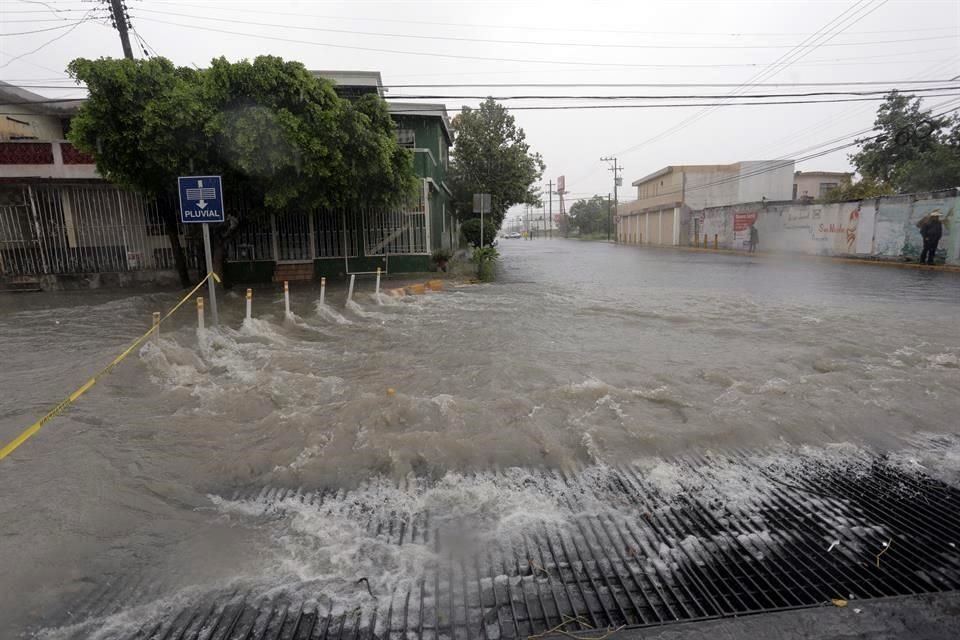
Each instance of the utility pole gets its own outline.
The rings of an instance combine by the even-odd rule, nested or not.
[[[133,60],[134,58],[129,38],[128,29],[130,25],[126,7],[121,0],[110,0],[111,7],[113,26],[118,30],[125,58]]]
[[[550,237],[552,240],[552,220],[553,222],[552,213],[552,206],[553,186],[553,182],[551,179],[548,183],[548,188],[549,210],[549,218],[551,223],[550,232]]]
[[[607,224],[608,230],[608,236],[607,240],[610,241],[611,223],[611,195],[608,191],[608,226]]]
[[[614,208],[618,207],[618,188],[622,183],[621,173],[623,169],[623,165],[618,165],[618,158],[614,157],[602,157],[600,160],[604,162],[612,162],[612,166],[608,169],[614,173],[614,187],[613,196]],[[609,241],[610,228],[609,230],[610,222],[608,219],[608,239]]]

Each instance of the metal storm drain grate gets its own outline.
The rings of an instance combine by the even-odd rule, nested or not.
[[[464,521],[428,508],[406,512],[397,497],[414,497],[410,504],[427,505],[438,483],[414,479],[399,487],[367,486],[352,492],[308,492],[272,488],[237,494],[232,502],[261,508],[264,522],[277,522],[288,509],[356,522],[360,532],[388,548],[414,546],[430,552],[420,570],[387,586],[344,569],[346,594],[342,600],[325,585],[306,583],[279,593],[251,588],[193,599],[190,607],[174,609],[113,637],[216,640],[267,639],[493,640],[529,636],[559,629],[568,632],[650,626],[821,605],[835,599],[860,599],[955,590],[960,584],[960,490],[881,459],[822,460],[730,453],[721,456],[689,457],[645,467],[592,468],[570,475],[548,471],[511,470],[462,478],[462,484],[483,485],[488,492],[509,488],[512,496],[549,497],[567,516],[545,519],[531,503],[529,517],[515,527],[492,526],[474,541],[470,533],[486,526],[475,512]],[[112,606],[97,605],[102,614]]]

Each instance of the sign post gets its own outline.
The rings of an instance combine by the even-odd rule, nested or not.
[[[487,193],[475,193],[473,196],[473,213],[480,213],[480,247],[484,247],[484,226],[483,222],[484,218],[484,212],[490,213],[492,207],[491,194]]]
[[[178,186],[181,215],[181,222],[185,224],[202,224],[204,246],[207,274],[213,271],[209,223],[225,222],[221,176],[190,176],[178,178]],[[214,325],[218,324],[218,312],[214,282],[211,277],[208,281],[209,296],[212,321]]]

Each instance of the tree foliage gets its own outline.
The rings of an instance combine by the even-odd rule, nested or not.
[[[577,229],[580,235],[584,235],[596,233],[612,233],[612,217],[611,204],[606,196],[596,195],[588,199],[580,199],[571,206],[569,212],[569,223],[572,228]]]
[[[879,194],[888,188],[890,192],[917,192],[951,188],[960,185],[960,114],[935,115],[929,110],[922,109],[920,98],[892,91],[878,110],[872,136],[856,140],[861,149],[849,157],[863,179],[859,184],[851,185],[850,189]]]
[[[451,123],[455,133],[455,144],[450,170],[450,177],[456,211],[462,220],[473,218],[472,197],[474,193],[490,193],[492,197],[491,219],[498,230],[510,206],[524,203],[539,204],[538,191],[534,186],[542,176],[544,164],[539,154],[531,152],[523,129],[516,126],[515,119],[504,106],[489,98],[476,109],[464,107],[461,113],[454,117]]]
[[[161,57],[144,60],[76,59],[68,67],[71,76],[87,85],[89,96],[71,123],[69,139],[79,148],[93,155],[100,173],[112,181],[160,197],[167,222],[176,220],[176,179],[178,175],[222,174],[228,201],[231,193],[243,193],[246,208],[226,212],[239,215],[281,214],[291,209],[332,208],[356,205],[385,206],[410,196],[414,183],[412,155],[395,141],[393,124],[384,102],[378,96],[366,96],[354,102],[339,99],[329,82],[313,76],[302,64],[262,55],[251,61],[232,63],[221,57],[212,61],[210,67],[202,70],[180,67]]]
[[[468,244],[473,247],[481,247],[481,226],[480,217],[467,219],[461,226],[461,232]],[[485,216],[483,220],[483,246],[490,246],[495,242],[498,229],[496,225],[489,217]]]
[[[890,185],[872,178],[863,178],[858,181],[841,184],[827,193],[823,199],[823,202],[831,203],[847,201],[861,200],[875,198],[896,193],[895,189]]]

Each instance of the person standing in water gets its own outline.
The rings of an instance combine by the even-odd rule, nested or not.
[[[756,253],[759,242],[759,233],[755,222],[751,224],[750,231],[750,253]]]

